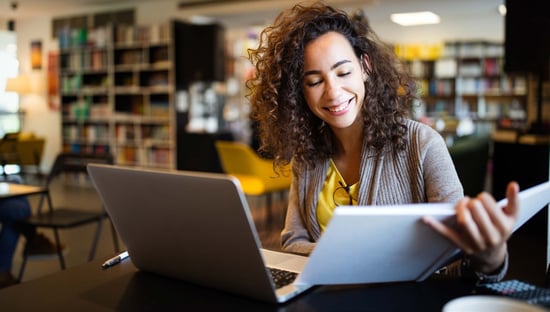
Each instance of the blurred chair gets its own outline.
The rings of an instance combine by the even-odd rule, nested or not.
[[[2,168],[2,175],[7,176],[8,174],[6,170],[8,164],[9,165],[14,164],[18,165],[20,163],[19,156],[17,152],[17,143],[19,132],[15,132],[13,133],[6,133],[0,141],[0,165]]]
[[[41,137],[36,136],[31,132],[17,132],[13,133],[7,133],[0,141],[0,164],[2,167],[2,175],[8,175],[5,169],[7,165],[19,165],[20,173],[24,173],[26,167],[31,166],[35,167],[35,170],[38,177],[42,176],[40,168],[40,165],[45,144],[45,139]]]
[[[251,147],[243,143],[226,141],[216,141],[215,144],[224,172],[237,178],[241,184],[244,194],[252,196],[260,196],[265,195],[267,202],[267,218],[268,222],[272,222],[272,194],[277,192],[283,194],[290,189],[291,180],[290,171],[285,169],[283,173],[289,173],[277,175],[274,171],[272,161],[267,159],[262,158],[253,151]]]
[[[456,140],[454,144],[449,147],[449,152],[453,161],[456,170],[464,189],[464,194],[468,196],[475,196],[486,189],[485,187],[487,176],[489,157],[489,149],[490,143],[489,136],[483,135],[470,135]]]
[[[92,163],[114,164],[113,156],[109,154],[84,154],[60,153],[56,158],[49,174],[46,179],[46,192],[42,194],[39,200],[37,213],[32,216],[23,223],[38,228],[49,228],[53,230],[57,249],[57,253],[60,263],[61,269],[66,269],[65,261],[63,253],[63,249],[59,235],[59,229],[69,229],[94,223],[97,223],[95,234],[92,240],[91,249],[89,254],[88,261],[93,260],[101,232],[104,220],[108,218],[108,214],[103,207],[98,207],[97,211],[90,211],[82,209],[75,205],[70,207],[54,207],[51,195],[51,188],[52,182],[65,175],[71,174],[76,176],[81,175],[88,177],[87,168],[87,164]],[[21,281],[23,276],[27,260],[33,256],[29,254],[28,248],[24,248],[23,259],[20,270],[18,280]],[[116,232],[111,222],[111,230],[115,252],[119,251],[118,238]],[[43,209],[44,201],[48,205],[47,209]]]

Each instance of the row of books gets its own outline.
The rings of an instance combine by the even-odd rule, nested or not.
[[[418,80],[419,96],[443,96],[464,95],[475,95],[488,96],[493,95],[497,96],[516,95],[522,95],[526,94],[527,83],[525,79],[521,77],[511,77],[504,76],[495,78],[475,78],[471,77],[452,79],[430,79],[432,80],[422,79]]]
[[[481,103],[475,102],[464,102],[460,104],[460,116],[467,116],[474,119],[498,119],[505,118],[513,120],[526,120],[526,112],[517,101],[513,101],[508,103],[497,103],[485,102]],[[433,117],[436,116],[447,115],[454,110],[454,106],[451,111],[445,101],[436,101],[434,104],[421,102],[415,108],[415,115],[417,119],[427,116]]]
[[[456,80],[456,94],[469,94],[492,95],[512,95],[517,94],[521,95],[526,94],[526,80],[520,77],[509,77],[503,76],[496,79],[490,78],[461,78]]]
[[[164,141],[168,141],[170,138],[170,130],[169,126],[165,125],[146,125],[124,124],[117,124],[115,128],[115,136],[118,143],[122,143],[140,141],[153,141],[157,142]]]
[[[80,50],[75,50],[68,53],[62,53],[60,57],[61,70],[106,70],[109,63],[108,58],[107,51],[102,49],[95,49],[91,50],[79,49]]]
[[[105,49],[77,49],[65,51],[60,54],[60,68],[63,70],[77,71],[84,70],[92,71],[96,70],[107,70],[110,64],[109,51]],[[141,65],[148,64],[156,66],[164,64],[169,65],[168,46],[157,47],[148,49],[134,48],[130,49],[126,48],[116,50],[114,54],[114,62],[115,66]]]
[[[92,119],[105,119],[109,117],[110,113],[109,104],[104,102],[99,102],[91,103],[90,97],[85,101],[78,101],[68,104],[63,104],[63,116],[69,118],[79,119],[83,120]]]
[[[78,74],[74,74],[76,75],[63,75],[61,78],[61,91],[62,93],[66,93],[75,92],[81,90],[82,86],[82,75]]]
[[[139,50],[133,49],[126,49],[124,50],[120,50],[116,51],[115,56],[115,66],[126,65],[139,65],[143,64],[148,63],[144,51],[140,49]]]
[[[165,42],[170,40],[171,33],[170,30],[170,25],[166,23],[167,24],[139,25],[117,25],[115,28],[115,44],[131,44],[145,42],[150,43]]]
[[[427,95],[434,96],[450,96],[455,94],[455,84],[453,80],[431,80],[429,83],[428,91],[429,90]]]
[[[73,143],[63,144],[63,152],[82,153],[105,154],[110,152],[110,149],[108,144],[91,144]]]
[[[443,57],[462,58],[469,58],[498,57],[502,57],[504,54],[504,45],[498,42],[478,41],[474,41],[470,42],[466,41],[459,41],[455,42],[445,42],[442,55]]]
[[[115,161],[119,164],[128,165],[137,165],[141,164],[150,166],[170,168],[173,161],[172,156],[172,152],[169,148],[161,147],[156,147],[147,149],[128,146],[116,146],[117,157]],[[64,144],[62,149],[66,152],[104,154],[111,152],[108,144],[93,144],[71,143],[69,144]]]
[[[109,137],[109,130],[106,124],[101,125],[97,124],[91,125],[78,125],[65,125],[63,128],[63,138],[68,141],[76,141],[92,143],[102,142],[106,142]]]
[[[163,147],[144,148],[140,148],[132,146],[116,146],[117,163],[121,164],[130,165],[141,165],[170,168],[172,161],[172,153],[171,149]]]
[[[488,58],[465,60],[459,60],[452,58],[443,58],[433,61],[428,61],[414,60],[407,63],[410,73],[415,77],[421,77],[454,78],[458,76],[494,76],[503,75],[503,62],[502,58]]]
[[[164,24],[142,25],[125,25],[105,26],[92,29],[77,28],[65,27],[58,30],[56,35],[58,39],[60,49],[68,49],[78,47],[105,47],[111,45],[113,42],[117,44],[130,44],[146,42],[151,43],[164,42],[169,41],[171,35],[169,22]]]
[[[141,147],[154,147],[160,144],[167,144],[169,137],[169,130],[164,127],[147,126],[141,127],[137,127],[122,125],[117,125],[116,130],[116,139],[118,144],[127,144],[132,145],[139,141]],[[107,125],[96,124],[76,125],[65,125],[63,128],[63,137],[66,142],[76,142],[81,144],[94,145],[98,144],[102,145],[106,144],[110,137],[109,133],[109,129]],[[142,143],[147,142],[147,144]]]
[[[404,60],[436,60],[440,58],[473,58],[496,57],[502,57],[504,54],[504,47],[502,43],[479,41],[475,41],[473,42],[451,42],[427,44],[394,44],[393,47],[394,51],[398,57]]]

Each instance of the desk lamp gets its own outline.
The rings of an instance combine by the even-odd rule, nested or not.
[[[37,74],[25,74],[15,77],[11,78],[7,78],[5,92],[13,92],[17,93],[20,97],[28,95],[40,95],[45,92],[45,84],[44,80],[41,75]],[[19,116],[20,128],[23,128],[23,118],[25,114],[25,109],[24,105],[21,105],[21,99],[20,101],[18,112],[17,112]]]

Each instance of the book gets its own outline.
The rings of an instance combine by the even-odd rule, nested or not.
[[[427,203],[389,206],[342,206],[335,209],[334,215],[311,255],[303,271],[298,278],[297,282],[312,285],[349,284],[376,283],[410,281],[422,281],[446,264],[454,260],[460,251],[454,244],[421,221],[422,217],[430,215],[451,225],[455,219],[455,205],[446,203]],[[550,202],[550,181],[549,181],[519,192],[519,216],[513,231],[520,227]],[[504,199],[497,203],[499,207],[504,207],[508,200]]]

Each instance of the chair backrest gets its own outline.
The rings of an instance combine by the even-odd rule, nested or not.
[[[17,141],[19,137],[20,133],[18,132],[13,132],[9,133],[5,133],[3,140],[10,141]]]
[[[485,184],[487,173],[487,169],[489,158],[490,146],[489,137],[485,135],[475,136],[474,134],[473,136],[462,138],[454,143],[449,149],[450,154],[456,170],[464,189],[464,194],[470,196],[475,196],[485,190]]]
[[[47,178],[46,184],[49,185],[52,180],[59,175],[63,173],[81,173],[87,175],[87,166],[89,163],[110,164],[114,164],[114,159],[112,155],[107,153],[102,154],[80,153],[60,153],[56,158],[53,165],[51,170]]]
[[[110,154],[106,153],[102,154],[82,153],[61,153],[58,154],[46,179],[46,188],[49,189],[50,185],[55,178],[65,173],[81,174],[88,177],[87,166],[89,163],[110,164],[114,164],[114,157]],[[42,212],[44,201],[46,199],[49,212],[53,212],[53,206],[51,197],[49,191],[41,195],[40,198],[37,210],[39,216]]]
[[[270,160],[262,158],[253,151],[251,147],[241,142],[221,141],[216,141],[215,143],[223,169],[226,173],[233,174],[242,174],[267,177],[273,177],[276,175],[273,168],[273,162]]]
[[[19,135],[19,132],[16,132],[12,133],[6,133],[2,138],[0,141],[0,153],[16,153],[17,151],[17,143]]]
[[[39,166],[41,161],[44,149],[45,143],[45,138],[32,136],[33,137],[20,138],[17,143],[17,153],[19,157],[19,163],[22,165],[32,165]]]

